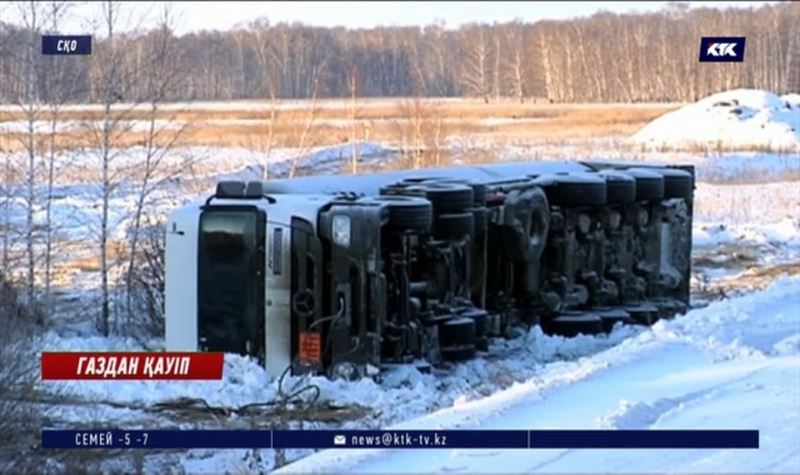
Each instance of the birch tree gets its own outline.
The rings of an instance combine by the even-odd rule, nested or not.
[[[505,73],[510,85],[510,93],[516,98],[519,103],[523,103],[526,90],[525,80],[526,81],[525,67],[526,63],[525,52],[525,47],[526,39],[523,25],[518,21],[508,24],[505,28],[505,41],[507,45],[507,53],[505,56]]]
[[[56,170],[58,151],[59,147],[56,142],[58,135],[62,108],[67,100],[80,92],[81,83],[75,75],[80,69],[74,67],[74,63],[83,64],[87,60],[82,57],[70,57],[52,56],[45,59],[46,87],[45,93],[43,98],[47,108],[48,116],[48,126],[46,158],[46,185],[44,201],[45,218],[44,227],[44,295],[43,299],[48,315],[52,313],[53,305],[51,288],[52,284],[53,250],[54,232],[57,226],[53,221],[52,210],[55,173],[64,169]],[[61,20],[67,15],[71,2],[51,1],[46,6],[50,30],[54,32],[60,32]]]
[[[463,30],[464,51],[463,62],[460,79],[466,95],[482,98],[488,104],[490,65],[490,48],[487,27],[483,25],[473,25]]]
[[[92,60],[92,92],[100,100],[102,109],[99,121],[90,121],[86,124],[94,148],[88,153],[97,155],[100,170],[99,189],[100,200],[99,221],[96,231],[100,257],[100,312],[98,322],[98,330],[105,336],[111,332],[111,317],[112,307],[110,274],[112,263],[111,249],[110,242],[111,233],[118,223],[110,221],[110,201],[126,171],[117,166],[121,152],[119,145],[132,128],[131,114],[140,103],[139,98],[132,94],[132,87],[137,81],[136,74],[140,71],[125,61],[125,46],[119,42],[117,29],[121,18],[132,19],[123,15],[120,2],[108,0],[100,5],[100,17],[104,36],[102,46],[93,51]]]
[[[130,175],[137,178],[136,202],[132,218],[133,223],[128,236],[129,241],[128,260],[125,276],[126,302],[125,307],[129,328],[134,319],[134,313],[138,310],[134,306],[134,283],[139,255],[139,244],[144,208],[155,191],[190,165],[191,157],[177,163],[168,160],[168,156],[190,125],[190,121],[177,122],[174,116],[170,117],[161,110],[161,105],[174,89],[178,88],[184,79],[175,67],[176,60],[180,52],[177,47],[173,33],[174,22],[170,6],[166,5],[162,11],[158,26],[145,43],[145,55],[147,59],[139,83],[145,85],[145,96],[142,102],[147,105],[146,130],[144,140],[144,158],[136,162]]]
[[[26,260],[25,295],[28,305],[32,305],[35,299],[34,217],[36,202],[37,168],[39,151],[37,139],[37,121],[41,113],[41,107],[39,101],[39,71],[37,67],[38,59],[37,49],[41,32],[42,11],[41,4],[32,1],[19,3],[19,14],[26,33],[24,64],[24,78],[20,78],[24,83],[24,97],[18,98],[20,108],[24,114],[26,126],[26,132],[23,145],[26,159],[25,178],[25,234],[24,238]]]

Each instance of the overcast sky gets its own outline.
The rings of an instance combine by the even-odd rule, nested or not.
[[[180,35],[189,31],[208,30],[227,30],[239,23],[245,23],[258,17],[268,17],[271,22],[287,21],[293,22],[297,21],[316,26],[372,27],[379,25],[414,25],[429,24],[440,18],[450,27],[470,22],[500,22],[518,19],[530,22],[542,19],[561,19],[590,15],[602,9],[618,13],[654,11],[664,6],[667,2],[560,2],[332,2],[209,2],[172,2],[172,9],[178,18],[177,31]],[[97,14],[99,3],[80,2],[71,10],[72,18],[64,24],[69,33],[90,33],[91,27],[82,20]],[[121,29],[128,29],[134,24],[127,19],[146,16],[152,20],[165,2],[122,2],[125,15]],[[738,1],[711,1],[707,2],[691,2],[691,7],[753,7],[772,2]],[[0,2],[6,4],[0,8],[0,19],[17,23],[19,18],[15,6],[7,2]]]

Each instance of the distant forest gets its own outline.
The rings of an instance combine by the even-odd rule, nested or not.
[[[800,91],[800,3],[787,2],[750,9],[687,8],[685,4],[670,4],[658,12],[643,14],[598,13],[590,17],[568,20],[464,25],[456,29],[434,24],[418,27],[382,27],[359,29],[314,27],[301,24],[271,23],[265,19],[228,31],[205,31],[175,37],[168,22],[147,31],[119,34],[105,27],[91,57],[42,57],[38,34],[56,32],[58,23],[43,11],[37,24],[15,25],[0,22],[0,101],[25,103],[34,95],[42,101],[56,90],[64,102],[100,102],[107,91],[98,81],[112,56],[120,86],[115,93],[120,102],[146,101],[156,86],[163,93],[160,99],[169,101],[277,98],[423,96],[478,98],[489,102],[508,97],[518,101],[593,102],[690,101],[724,89],[753,86],[779,92]],[[701,36],[746,36],[747,42],[745,63],[717,64],[697,63]],[[161,82],[145,71],[158,65]],[[34,75],[26,65],[29,60],[36,61]],[[56,85],[57,81],[69,81],[68,90]],[[39,84],[32,88],[26,85],[31,77]],[[164,77],[169,77],[169,87],[162,87]]]

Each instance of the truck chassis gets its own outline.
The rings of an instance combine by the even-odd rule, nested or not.
[[[518,162],[349,176],[310,177],[262,182],[220,182],[214,195],[175,210],[168,219],[166,254],[166,340],[168,350],[230,352],[254,356],[276,377],[289,367],[292,372],[357,377],[371,367],[413,362],[429,365],[466,360],[487,349],[489,338],[503,336],[511,326],[540,324],[545,332],[567,335],[605,333],[617,324],[647,324],[685,312],[688,307],[694,175],[692,166],[646,166],[609,162]]]

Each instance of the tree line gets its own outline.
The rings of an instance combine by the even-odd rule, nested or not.
[[[453,29],[441,22],[418,27],[383,27],[359,29],[317,27],[296,23],[272,23],[263,18],[228,31],[204,31],[173,37],[177,52],[173,66],[182,80],[165,93],[168,101],[267,98],[351,97],[354,89],[360,97],[424,96],[480,98],[487,102],[510,97],[523,101],[533,98],[561,102],[691,101],[717,91],[738,87],[764,88],[781,93],[800,90],[800,3],[787,2],[746,9],[689,8],[684,4],[669,4],[657,12],[641,14],[617,14],[605,12],[573,20],[469,24]],[[0,28],[4,32],[0,54],[0,95],[4,102],[15,102],[27,91],[21,81],[26,53],[25,28],[5,23]],[[153,41],[161,41],[164,31],[148,30],[116,35],[113,46],[125,54],[120,66],[131,72],[147,68]],[[698,63],[701,36],[746,36],[747,49],[744,63]],[[69,102],[102,102],[103,91],[91,64],[103,55],[98,53],[86,62],[69,57],[72,88]],[[120,102],[141,101],[153,93],[151,84],[139,80],[117,96]],[[96,39],[95,52],[112,47],[108,39]],[[39,90],[46,95],[48,84],[47,74],[41,74]],[[46,68],[47,58],[39,56],[39,68]]]

